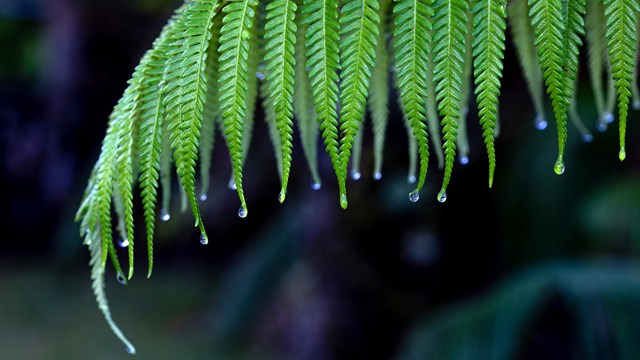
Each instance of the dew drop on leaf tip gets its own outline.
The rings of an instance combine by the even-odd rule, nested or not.
[[[205,194],[203,194],[200,196],[200,200],[203,202],[207,200],[208,198],[209,197]]]
[[[378,171],[379,172],[375,172],[373,176],[374,180],[379,181],[382,179],[382,173]]]
[[[312,182],[311,187],[313,190],[317,190],[316,191],[321,189],[321,184],[317,182]]]
[[[200,239],[200,243],[203,245],[207,245],[208,243],[208,239],[206,235],[205,234],[201,234]]]
[[[247,217],[247,210],[242,206],[241,206],[238,211],[238,216],[243,219]]]
[[[411,184],[415,183],[416,181],[417,180],[415,176],[412,175],[408,177],[408,182]]]
[[[442,203],[446,202],[447,198],[447,195],[445,191],[443,190],[442,189],[438,195],[438,200],[441,204]]]
[[[418,192],[414,192],[416,193],[410,193],[409,196],[410,201],[415,203],[416,202],[418,201],[420,197]]]
[[[538,115],[535,117],[534,124],[535,128],[538,130],[544,130],[547,128],[548,124],[546,120],[540,115]]]
[[[129,246],[129,242],[128,239],[124,238],[125,239],[119,239],[118,242],[118,246],[122,248],[125,248]]]
[[[165,222],[169,221],[171,217],[169,213],[165,210],[162,210],[160,216],[161,221]]]
[[[462,165],[466,165],[469,164],[469,157],[467,156],[461,156],[459,159],[459,163]]]
[[[121,273],[118,273],[117,276],[117,280],[120,284],[125,285],[126,285],[126,280],[125,276]]]
[[[353,180],[356,180],[357,181],[361,179],[361,173],[358,171],[353,171],[351,175]]]

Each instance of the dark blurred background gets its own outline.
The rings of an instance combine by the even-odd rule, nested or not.
[[[498,166],[493,190],[487,188],[487,161],[474,108],[469,119],[471,162],[466,166],[456,165],[446,204],[435,201],[442,174],[432,160],[426,188],[418,204],[408,201],[406,133],[393,100],[382,182],[372,180],[372,133],[366,132],[362,180],[349,182],[350,208],[340,211],[335,180],[326,154],[320,153],[323,188],[313,192],[299,142],[296,138],[292,179],[286,204],[277,203],[279,184],[266,127],[259,118],[244,177],[251,215],[243,221],[236,215],[238,204],[235,193],[226,189],[230,165],[219,134],[214,155],[212,188],[202,210],[212,243],[202,246],[189,214],[181,214],[175,201],[170,222],[158,224],[154,276],[146,281],[144,247],[137,243],[137,275],[126,287],[119,285],[109,267],[107,289],[114,318],[137,347],[139,359],[320,359],[456,358],[452,351],[433,357],[433,349],[477,349],[467,344],[488,344],[493,340],[473,341],[500,318],[517,319],[518,304],[537,299],[513,333],[497,326],[493,347],[506,350],[505,339],[515,347],[510,358],[531,359],[638,358],[640,313],[629,310],[640,305],[640,289],[635,261],[640,246],[640,156],[638,112],[632,111],[629,119],[627,161],[619,163],[616,125],[603,133],[595,131],[596,116],[585,66],[581,73],[577,109],[596,137],[586,144],[570,124],[565,174],[559,177],[552,172],[557,146],[554,125],[543,131],[534,130],[532,107],[511,43],[507,47],[501,111],[501,134],[497,144]],[[2,198],[0,244],[0,359],[117,359],[129,357],[103,320],[91,293],[87,249],[83,247],[73,217],[93,164],[97,158],[109,114],[138,61],[179,1],[169,0],[0,0],[0,160]],[[446,341],[427,347],[434,326],[452,323]],[[487,352],[470,350],[468,359],[492,358]],[[581,321],[596,321],[591,332]],[[567,271],[579,277],[563,276]]]

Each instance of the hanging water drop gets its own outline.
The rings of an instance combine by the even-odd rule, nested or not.
[[[546,120],[541,116],[543,115],[538,115],[535,117],[534,124],[535,128],[538,130],[544,130],[547,128],[548,124]]]
[[[117,276],[117,280],[120,284],[125,285],[126,285],[126,280],[125,276],[121,273],[118,273]]]
[[[171,217],[169,213],[164,209],[161,211],[160,217],[161,221],[165,222],[169,221]]]
[[[200,200],[203,202],[207,200],[208,198],[209,197],[205,194],[203,194],[200,196]]]
[[[358,171],[352,171],[351,175],[353,180],[357,181],[361,179],[361,173]]]
[[[279,194],[278,200],[281,204],[285,201],[286,195],[286,190],[284,189],[283,188]]]
[[[200,237],[200,243],[203,245],[207,245],[208,243],[208,238],[206,234],[202,233]]]
[[[241,206],[238,211],[238,216],[243,219],[247,217],[248,211],[247,213],[247,209],[242,206]]]
[[[127,238],[123,238],[125,239],[119,239],[118,242],[118,246],[122,248],[125,248],[129,246],[129,242]]]
[[[237,190],[237,185],[235,179],[234,180],[233,178],[229,180],[228,185],[228,189],[233,190],[233,191]]]
[[[563,174],[565,170],[565,166],[563,162],[562,161],[558,161],[554,166],[554,170],[557,175],[559,175]]]
[[[321,189],[321,184],[317,182],[312,182],[311,187],[313,190],[317,190],[316,191]]]
[[[607,129],[607,124],[605,123],[599,123],[597,126],[597,130],[600,132],[605,132]]]
[[[613,114],[609,113],[606,113],[603,118],[604,118],[604,121],[608,124],[612,123],[614,121],[614,117]]]
[[[408,177],[408,182],[411,184],[415,183],[417,180],[415,176],[413,175],[412,175]]]
[[[129,354],[134,355],[136,354],[136,349],[130,344],[125,347],[125,351]]]
[[[583,142],[589,142],[593,141],[593,136],[590,134],[583,134],[582,137],[581,136]]]
[[[418,201],[420,197],[418,192],[413,192],[409,194],[409,198],[411,202],[415,202],[414,203]]]
[[[382,179],[382,173],[378,171],[379,172],[375,172],[373,176],[374,180],[379,181]]]
[[[461,165],[465,165],[469,164],[469,157],[467,156],[460,156],[459,161]]]
[[[442,203],[446,202],[447,198],[447,195],[445,190],[443,188],[438,195],[438,200],[441,204]]]

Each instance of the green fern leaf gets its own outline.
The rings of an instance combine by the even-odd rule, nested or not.
[[[296,17],[297,33],[297,38],[295,50],[296,61],[295,64],[295,89],[293,95],[293,106],[294,114],[298,124],[303,151],[311,174],[312,182],[312,188],[318,190],[321,186],[321,181],[319,176],[317,146],[319,131],[316,114],[313,108],[313,96],[306,67],[307,59],[305,52],[305,41],[306,27],[302,22],[302,6],[298,6],[298,10],[300,14]]]
[[[442,145],[440,119],[438,112],[438,106],[436,98],[435,83],[434,78],[435,68],[433,52],[433,43],[430,43],[428,52],[427,85],[426,111],[427,119],[427,124],[428,130],[431,135],[432,152],[435,153],[439,169],[444,169],[444,154]],[[430,39],[433,39],[433,30],[432,28]]]
[[[206,200],[210,184],[210,175],[212,160],[212,153],[215,145],[216,127],[219,122],[220,116],[219,94],[217,87],[220,75],[218,71],[219,66],[218,59],[218,52],[220,32],[222,25],[222,20],[221,16],[216,16],[213,21],[213,25],[211,31],[211,38],[208,50],[206,70],[207,83],[214,86],[208,86],[206,100],[204,107],[200,142],[199,146],[200,156],[200,167],[201,183],[200,198],[202,201]]]
[[[606,48],[605,23],[603,2],[600,0],[586,0],[587,9],[585,19],[586,36],[588,55],[588,62],[592,89],[597,112],[599,116],[599,120],[601,124],[605,124],[605,107],[604,86],[603,82],[605,65],[607,61]]]
[[[620,148],[619,157],[622,162],[626,156],[625,149],[626,123],[633,79],[634,72],[637,36],[636,26],[638,22],[638,14],[640,10],[640,3],[636,0],[604,0],[605,9],[607,46],[618,99],[620,142]]]
[[[389,110],[389,51],[387,41],[388,31],[389,11],[392,1],[390,0],[382,0],[380,3],[377,45],[375,51],[375,61],[370,82],[370,93],[368,104],[372,121],[374,137],[374,163],[373,176],[375,180],[381,180],[384,149]]]
[[[224,24],[221,30],[220,46],[219,51],[220,55],[219,59],[220,65],[219,71],[221,75],[219,80],[220,102],[226,138],[233,167],[233,172],[237,190],[241,205],[240,213],[243,217],[247,215],[247,208],[242,183],[243,151],[243,135],[246,112],[247,78],[247,61],[249,54],[249,41],[257,0],[246,0],[242,1],[231,2],[222,9],[225,15],[223,20]]]
[[[326,149],[339,182],[341,182],[338,134],[338,98],[339,40],[338,3],[336,0],[325,0],[321,1],[309,0],[304,0],[303,11],[303,23],[307,25],[306,52],[308,60],[306,65],[310,68],[309,73],[313,95],[313,99]],[[346,205],[346,198],[341,197],[341,205]],[[340,184],[341,190],[345,188],[344,184]]]
[[[564,150],[566,142],[567,104],[564,88],[565,82],[563,77],[564,63],[564,41],[565,25],[563,19],[563,3],[559,0],[543,0],[537,1],[529,0],[531,21],[534,28],[535,41],[538,51],[538,59],[544,75],[547,91],[550,96],[558,130],[558,157],[553,170],[558,174],[564,173]]]
[[[564,59],[563,64],[565,85],[564,92],[567,105],[567,110],[571,113],[570,109],[573,105],[573,100],[578,71],[578,65],[579,49],[582,44],[581,37],[584,36],[584,15],[586,11],[585,6],[585,0],[569,0],[563,8],[563,20],[565,24],[563,37]],[[577,116],[571,116],[575,121],[579,121]]]
[[[342,10],[340,20],[342,40],[340,44],[340,62],[341,66],[340,97],[341,103],[340,116],[340,129],[342,136],[340,140],[340,151],[341,165],[340,169],[341,199],[341,205],[346,209],[346,190],[343,185],[346,181],[348,164],[351,157],[351,151],[360,123],[364,117],[371,71],[374,65],[375,50],[377,41],[379,17],[378,13],[379,5],[376,0],[355,0],[344,4]]]
[[[505,7],[507,1],[473,1],[471,11],[474,15],[473,53],[474,57],[474,74],[479,114],[489,161],[489,187],[492,187],[496,161],[494,144],[495,130],[495,125],[497,118],[503,63],[505,44],[506,16]]]
[[[428,45],[430,41],[431,20],[432,10],[430,1],[398,0],[394,8],[395,20],[394,36],[395,58],[400,99],[405,115],[405,119],[409,123],[413,136],[417,142],[420,159],[420,170],[416,189],[410,193],[410,198],[413,202],[418,200],[420,191],[425,182],[428,165],[428,156],[429,152],[425,111],[427,69],[428,59]]]
[[[529,20],[529,6],[526,0],[511,0],[507,7],[509,24],[510,24],[513,42],[518,56],[519,63],[523,71],[524,77],[526,81],[536,114],[534,125],[539,130],[543,130],[548,126],[545,117],[543,95],[543,75],[538,62],[537,50],[534,44],[535,40],[533,28]]]
[[[267,4],[267,22],[265,26],[266,53],[265,57],[266,67],[268,74],[266,79],[269,86],[269,94],[275,114],[275,120],[280,136],[282,171],[281,177],[282,185],[279,201],[284,203],[291,166],[293,141],[293,91],[294,87],[296,30],[295,17],[297,6],[293,0],[277,0]]]
[[[278,129],[276,112],[273,104],[268,83],[263,82],[260,87],[260,91],[263,102],[262,102],[265,114],[264,118],[269,132],[270,139],[273,149],[276,162],[277,172],[282,184],[283,180],[282,177],[284,172],[283,169],[282,142],[280,133]]]
[[[465,41],[465,46],[462,77],[462,82],[460,91],[459,108],[460,112],[457,118],[458,126],[457,146],[459,163],[465,166],[469,161],[469,156],[470,150],[469,139],[467,129],[467,119],[470,105],[469,100],[471,90],[471,86],[473,65],[473,30],[472,25],[473,17],[469,9],[467,12],[467,21]]]
[[[457,134],[458,129],[457,118],[460,114],[459,101],[462,83],[462,78],[467,18],[467,3],[462,0],[436,0],[434,4],[434,52],[436,92],[436,96],[439,103],[439,109],[442,119],[445,161],[444,178],[441,190],[438,195],[438,200],[442,202],[446,201],[446,189],[449,183],[455,158]]]

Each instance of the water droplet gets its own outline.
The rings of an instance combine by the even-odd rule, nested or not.
[[[128,239],[124,238],[125,239],[119,239],[118,242],[118,246],[122,248],[125,248],[129,246],[129,242]]]
[[[209,198],[208,197],[206,194],[202,194],[200,197],[200,200],[204,202],[205,201]]]
[[[357,181],[361,179],[361,173],[358,171],[352,171],[351,175],[353,180]]]
[[[348,202],[346,194],[341,194],[340,199],[340,204],[343,209],[346,209],[348,206]]]
[[[585,142],[589,142],[593,141],[593,136],[590,134],[583,134],[582,136],[582,140]]]
[[[242,206],[241,206],[238,211],[238,216],[241,218],[246,218],[248,214],[247,209]]]
[[[547,128],[548,124],[546,120],[540,115],[538,115],[535,117],[534,124],[535,128],[538,130],[544,130]]]
[[[233,190],[233,191],[237,190],[237,185],[235,179],[230,179],[228,183],[228,189]]]
[[[378,171],[379,172],[375,172],[373,176],[374,180],[379,181],[382,179],[382,173]]]
[[[559,175],[563,174],[565,170],[565,166],[563,162],[562,161],[558,161],[554,166],[554,170],[557,175]]]
[[[259,80],[264,81],[265,79],[265,74],[259,71],[257,73],[256,71],[256,76]]]
[[[605,123],[599,123],[597,127],[597,130],[600,132],[605,132],[607,129],[607,124]]]
[[[460,164],[463,165],[467,165],[469,162],[469,157],[467,156],[461,156],[459,159]]]
[[[281,204],[282,203],[285,201],[286,195],[286,190],[282,189],[280,193],[279,194],[278,200]]]
[[[250,37],[250,32],[248,30],[244,30],[242,33],[242,38],[245,39],[249,39]]]
[[[165,222],[169,221],[171,217],[169,213],[166,210],[162,209],[160,217],[161,221]]]
[[[208,243],[208,236],[207,238],[206,234],[202,233],[200,237],[200,243],[203,245],[207,245]]]
[[[125,276],[121,273],[118,273],[117,276],[117,280],[120,284],[125,285],[127,284]]]
[[[633,108],[636,110],[640,110],[640,101],[634,101],[633,104]]]
[[[321,189],[321,184],[317,182],[312,182],[311,187],[313,190],[317,190],[316,191]]]
[[[136,349],[131,345],[127,345],[125,348],[125,350],[128,354],[135,355],[136,353]]]
[[[415,176],[412,175],[408,177],[408,182],[411,184],[415,183],[417,180]]]
[[[620,149],[619,153],[619,157],[620,161],[624,161],[626,157],[626,152],[624,147]]]
[[[603,118],[606,123],[609,124],[613,122],[614,121],[614,117],[613,114],[609,113],[606,113]]]
[[[438,200],[441,204],[442,203],[446,202],[447,198],[447,195],[445,190],[444,189],[440,191],[438,195]]]
[[[409,194],[409,198],[411,202],[415,202],[414,203],[418,201],[420,197],[418,192],[413,192]]]

